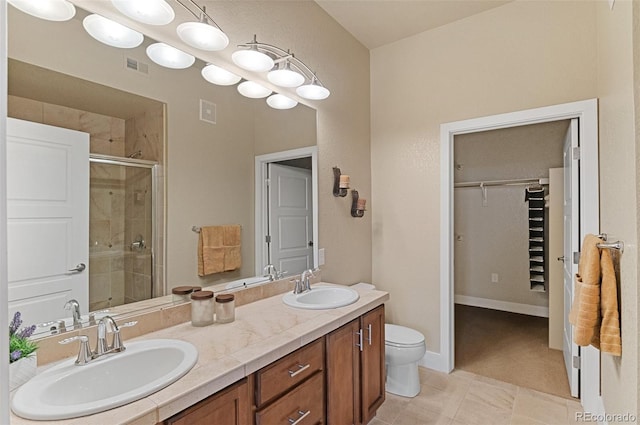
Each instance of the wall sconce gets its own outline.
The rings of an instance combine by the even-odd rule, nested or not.
[[[366,199],[360,198],[357,190],[352,190],[352,202],[351,213],[352,217],[363,217],[366,210],[365,208],[366,204]]]
[[[346,197],[350,183],[350,177],[347,175],[342,175],[340,169],[337,167],[333,167],[334,179],[333,191],[333,195],[337,197]]]

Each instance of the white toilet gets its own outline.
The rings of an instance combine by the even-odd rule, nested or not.
[[[390,324],[385,324],[385,357],[387,373],[386,386],[386,391],[390,393],[406,397],[414,397],[420,393],[420,385],[418,367],[418,361],[423,357],[426,352],[426,347],[424,335],[417,331],[406,327]]]

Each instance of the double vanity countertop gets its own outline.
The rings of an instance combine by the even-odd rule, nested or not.
[[[281,294],[253,302],[236,308],[236,319],[233,323],[211,325],[204,327],[194,327],[188,322],[141,336],[130,341],[149,339],[176,339],[186,341],[194,345],[198,351],[198,360],[195,366],[183,377],[167,387],[140,400],[103,412],[73,419],[54,421],[33,421],[24,419],[12,414],[11,425],[51,423],[77,425],[134,424],[154,425],[168,418],[309,343],[338,328],[388,300],[389,293],[356,285],[349,287],[359,292],[360,297],[356,302],[347,306],[329,310],[308,310],[289,307],[283,303]],[[313,287],[327,284],[319,283]]]

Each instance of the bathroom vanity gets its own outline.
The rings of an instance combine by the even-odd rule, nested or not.
[[[327,310],[308,310],[292,308],[283,303],[281,294],[238,307],[235,322],[195,328],[188,322],[144,335],[130,341],[154,338],[170,338],[184,340],[196,346],[199,357],[195,366],[185,376],[162,390],[129,404],[97,414],[55,422],[67,424],[184,424],[212,423],[261,425],[279,423],[317,424],[368,423],[384,400],[384,302],[390,298],[387,292],[357,288],[360,298],[348,306]],[[12,425],[37,423],[12,415]]]

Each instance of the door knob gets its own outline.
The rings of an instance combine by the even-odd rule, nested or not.
[[[565,259],[565,257],[563,256],[559,257],[557,257],[557,261],[560,261],[564,263]]]
[[[308,244],[308,246],[312,247],[314,245],[313,241],[309,241]]]
[[[86,265],[84,263],[80,263],[74,268],[67,271],[71,272],[80,273],[86,269]]]

